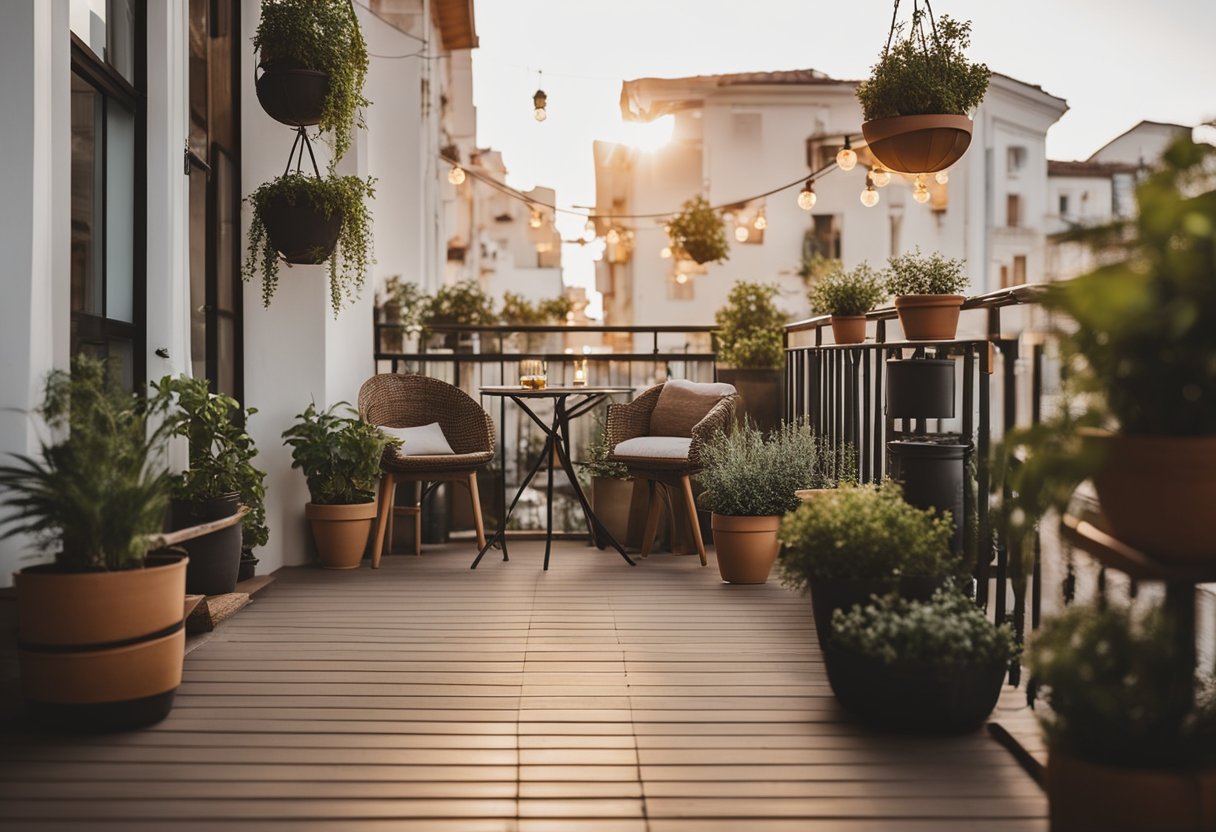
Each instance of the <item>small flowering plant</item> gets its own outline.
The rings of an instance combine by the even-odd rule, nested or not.
[[[868,604],[855,606],[849,611],[837,610],[833,614],[831,644],[889,664],[915,663],[939,666],[975,665],[993,666],[1006,664],[1019,653],[1013,632],[1008,624],[995,626],[975,603],[951,586],[937,591],[929,601],[909,601],[894,594],[883,597],[873,597]]]

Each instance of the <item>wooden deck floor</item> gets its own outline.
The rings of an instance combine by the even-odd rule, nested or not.
[[[693,557],[655,556],[631,569],[615,555],[562,543],[549,573],[540,571],[540,544],[516,543],[510,564],[490,559],[471,573],[468,546],[432,547],[423,558],[387,557],[383,569],[339,573],[289,568],[252,604],[188,657],[176,709],[163,724],[140,733],[87,739],[52,739],[9,733],[0,746],[0,828],[50,830],[256,830],[600,832],[949,832],[1046,830],[1046,802],[1038,788],[987,733],[942,740],[881,736],[852,725],[831,698],[814,638],[808,602],[772,583],[758,587],[728,587]]]

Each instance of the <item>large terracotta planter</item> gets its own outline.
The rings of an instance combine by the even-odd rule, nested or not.
[[[1166,437],[1132,436],[1087,430],[1087,441],[1101,443],[1102,465],[1093,480],[1109,531],[1118,539],[1163,561],[1193,565],[1216,557],[1216,437]]]
[[[945,341],[953,340],[956,335],[962,305],[965,299],[962,295],[902,295],[895,298],[895,305],[906,340]]]
[[[287,263],[302,265],[316,265],[327,261],[336,247],[344,216],[340,209],[328,215],[317,209],[306,194],[299,191],[291,202],[286,195],[278,195],[268,203],[262,213],[262,218],[270,243]]]
[[[829,318],[835,344],[859,344],[864,342],[866,338],[866,319],[865,315],[855,316],[840,316],[834,315]]]
[[[781,521],[781,516],[730,516],[713,513],[711,519],[719,572],[723,581],[734,584],[762,584],[766,582],[779,551],[778,529]]]
[[[593,512],[617,542],[624,543],[628,535],[630,516],[634,490],[634,482],[630,479],[624,480],[598,476],[592,478],[591,504]]]
[[[321,566],[328,569],[345,570],[358,568],[361,564],[376,517],[377,503],[373,502],[339,505],[306,504],[306,516],[309,520],[318,552]]]
[[[949,168],[963,156],[970,144],[972,133],[972,121],[965,116],[938,114],[903,116],[871,120],[863,123],[862,130],[870,152],[889,170],[909,174],[932,173]]]
[[[330,80],[327,73],[295,66],[293,62],[279,60],[264,66],[255,83],[257,97],[264,111],[278,122],[296,127],[316,125],[320,122],[325,102],[330,90]]]
[[[16,574],[21,684],[29,713],[39,723],[57,730],[82,731],[126,730],[158,722],[168,714],[181,679],[185,640],[183,612],[187,558],[174,555],[149,557],[146,568],[111,572],[62,573],[49,566],[32,567]]]
[[[1216,769],[1194,770],[1148,770],[1123,768],[1086,762],[1056,750],[1051,750],[1046,769],[1046,783],[1052,832],[1208,832],[1216,828]]]

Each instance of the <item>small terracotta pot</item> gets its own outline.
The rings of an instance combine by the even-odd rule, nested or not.
[[[955,339],[962,305],[965,300],[963,295],[903,295],[895,297],[895,305],[906,340],[946,341]]]
[[[866,319],[865,315],[857,316],[842,316],[832,315],[830,321],[834,340],[836,344],[861,344],[866,340]]]
[[[717,556],[718,569],[722,580],[734,584],[762,584],[766,582],[779,551],[778,529],[781,521],[781,516],[727,516],[714,513],[711,520]]]
[[[1118,539],[1165,562],[1196,564],[1216,559],[1216,446],[1215,436],[1185,437],[1131,436],[1087,429],[1084,433],[1088,441],[1100,443],[1101,465],[1093,480],[1109,531]]]
[[[970,119],[961,115],[929,114],[876,119],[863,123],[862,128],[869,150],[888,170],[909,174],[932,173],[949,168],[964,155],[971,141],[973,124]]]
[[[306,516],[310,522],[318,551],[321,566],[328,569],[347,570],[360,567],[376,517],[377,503],[373,502],[339,505],[306,504]]]

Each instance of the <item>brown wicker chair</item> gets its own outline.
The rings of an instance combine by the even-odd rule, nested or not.
[[[470,493],[478,545],[485,546],[485,535],[475,471],[494,457],[495,433],[491,419],[481,406],[462,390],[445,382],[425,376],[387,373],[374,376],[364,383],[358,397],[359,415],[369,423],[390,427],[416,427],[438,422],[454,453],[449,455],[408,456],[391,448],[386,450],[381,463],[383,473],[379,496],[379,513],[371,567],[378,568],[386,536],[391,550],[393,518],[397,513],[415,515],[415,553],[421,554],[421,503],[427,483],[450,481],[464,484]],[[395,507],[396,485],[401,482],[417,483],[417,499],[412,507]]]
[[[700,451],[715,431],[731,429],[738,395],[733,392],[722,392],[684,437],[658,436],[651,433],[651,418],[665,385],[658,385],[647,390],[629,403],[609,405],[606,429],[607,440],[611,450],[610,459],[625,465],[633,478],[647,481],[649,506],[641,549],[644,556],[649,554],[657,531],[662,502],[662,497],[657,486],[663,486],[673,493],[678,488],[690,521],[694,541],[702,565],[708,563],[698,521],[691,479],[701,468]],[[622,443],[648,437],[653,438],[656,451],[648,451],[645,443],[636,450],[627,446],[620,448]],[[671,441],[679,439],[688,441],[686,454],[681,443]],[[671,501],[674,510],[676,502],[673,494]],[[734,389],[723,384],[721,389]]]

